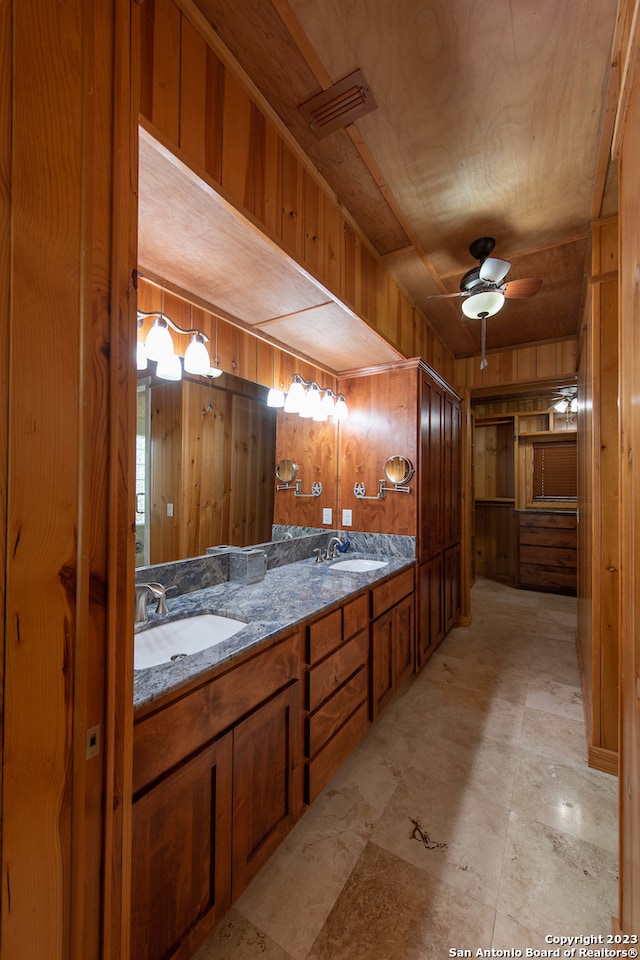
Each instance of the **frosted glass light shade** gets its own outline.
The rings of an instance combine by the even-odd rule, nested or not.
[[[138,340],[137,343],[137,370],[143,370],[147,368],[147,355],[145,345],[142,341]]]
[[[163,356],[173,354],[173,342],[166,322],[159,319],[157,319],[147,335],[145,343],[147,358],[154,361],[159,361]]]
[[[310,419],[315,418],[321,407],[321,399],[320,392],[317,386],[313,385],[308,388],[303,402],[300,408],[299,413],[300,417]]]
[[[184,370],[189,373],[201,375],[207,375],[211,366],[208,352],[203,339],[200,334],[195,334],[192,339],[185,352],[184,363]]]
[[[504,303],[504,295],[499,291],[494,291],[490,290],[475,294],[467,298],[462,300],[462,311],[464,315],[471,319],[478,319],[495,315],[502,307]]]
[[[182,379],[182,365],[179,356],[172,353],[171,355],[162,357],[158,362],[156,372],[157,376],[162,379],[174,381],[178,381]]]
[[[321,402],[321,406],[324,413],[325,414],[325,418],[334,414],[335,407],[335,403],[334,398],[331,392],[327,390]]]
[[[348,410],[346,402],[343,396],[339,396],[335,404],[334,414],[333,415],[335,420],[345,420],[348,416]]]
[[[284,411],[288,413],[298,413],[305,396],[305,392],[303,384],[299,381],[294,381],[291,386],[287,395],[284,406]]]
[[[267,404],[269,407],[280,408],[284,407],[285,401],[284,393],[278,389],[271,387],[268,393],[267,400]]]

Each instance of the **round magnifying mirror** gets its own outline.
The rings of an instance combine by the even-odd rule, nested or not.
[[[407,484],[414,472],[413,465],[409,459],[400,455],[389,457],[384,465],[384,472],[386,480],[391,484],[402,485]]]
[[[298,470],[297,466],[291,459],[282,459],[277,464],[275,470],[276,478],[282,483],[290,484],[294,481]]]

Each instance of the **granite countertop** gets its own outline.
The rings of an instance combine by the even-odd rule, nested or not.
[[[251,585],[233,580],[167,599],[168,615],[151,614],[148,621],[136,626],[136,633],[162,623],[196,615],[210,613],[245,621],[247,625],[229,639],[178,661],[134,671],[134,709],[138,709],[176,690],[184,684],[206,674],[250,649],[256,648],[281,632],[313,617],[335,604],[389,576],[414,564],[415,557],[376,556],[371,559],[386,560],[386,566],[365,572],[331,572],[332,561],[317,564],[314,558],[300,561],[268,571],[263,579]],[[365,555],[351,552],[348,557],[338,559],[353,559]]]

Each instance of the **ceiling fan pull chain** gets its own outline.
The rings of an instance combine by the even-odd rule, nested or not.
[[[486,344],[486,317],[482,317],[481,340],[481,348],[482,354],[481,358],[480,369],[482,370],[488,365],[488,361],[485,356]]]

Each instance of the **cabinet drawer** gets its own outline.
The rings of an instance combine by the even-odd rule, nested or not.
[[[368,728],[368,711],[366,702],[361,704],[336,734],[307,765],[306,800],[309,804],[314,800],[358,743]]]
[[[320,660],[340,645],[342,641],[342,610],[339,609],[307,626],[307,662],[311,665]]]
[[[368,690],[368,671],[367,666],[363,665],[354,676],[350,679],[314,713],[307,720],[307,757],[313,757],[318,751],[335,733],[360,704],[366,701]]]
[[[411,567],[372,590],[372,619],[376,618],[414,590],[414,569]]]
[[[307,710],[313,711],[362,665],[366,663],[368,659],[369,643],[368,632],[365,630],[343,645],[331,655],[315,667],[308,672]]]
[[[368,621],[368,597],[365,592],[343,606],[343,635],[345,640],[366,628]]]
[[[300,637],[297,632],[289,635],[269,648],[246,660],[185,695],[141,719],[134,727],[133,790],[137,791],[214,738],[276,692],[300,676]]]

